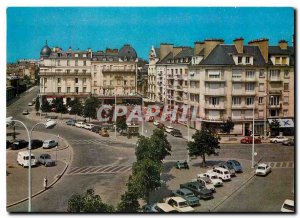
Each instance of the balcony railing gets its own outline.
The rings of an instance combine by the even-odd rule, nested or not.
[[[205,104],[205,109],[220,110],[226,110],[226,104],[224,103],[216,105],[209,104]]]
[[[280,77],[270,77],[269,80],[271,82],[282,82],[282,78]]]
[[[39,72],[39,75],[42,76],[91,76],[91,73],[89,72]]]
[[[131,69],[119,68],[110,68],[112,69],[108,68],[106,68],[101,71],[103,72],[127,72],[132,73],[136,71],[135,69]]]

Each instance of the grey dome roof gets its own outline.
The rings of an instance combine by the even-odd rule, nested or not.
[[[123,59],[126,57],[128,59],[133,58],[135,60],[137,58],[137,54],[134,48],[129,45],[130,44],[125,44],[119,51],[119,57]]]
[[[49,57],[51,53],[51,50],[47,44],[47,40],[46,42],[46,45],[41,49],[40,56],[43,57]]]

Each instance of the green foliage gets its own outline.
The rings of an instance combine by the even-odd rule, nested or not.
[[[63,102],[63,98],[56,98],[52,100],[52,107],[55,107],[56,108],[58,113],[66,113],[67,110],[66,107]]]
[[[189,155],[194,156],[201,156],[203,160],[203,164],[205,167],[205,155],[218,155],[218,152],[215,150],[220,148],[219,143],[219,137],[212,133],[213,132],[209,129],[203,128],[199,131],[198,129],[192,137],[194,141],[192,141],[188,142],[188,145]]]
[[[124,116],[118,116],[116,121],[117,129],[121,131],[121,135],[127,128],[126,117],[126,115],[122,115]]]
[[[100,104],[100,103],[98,99],[94,97],[90,97],[86,99],[85,102],[83,110],[83,114],[87,117],[95,119],[97,118],[97,110]]]
[[[113,206],[103,203],[100,196],[95,194],[93,189],[88,189],[85,194],[81,195],[77,194],[72,195],[68,202],[68,207],[67,212],[85,212],[89,213],[102,212],[106,213],[109,212],[114,212],[114,210]]]
[[[38,97],[36,97],[35,108],[36,111],[39,111],[40,109],[40,98]]]
[[[118,205],[117,208],[117,212],[128,213],[134,213],[139,211],[140,209],[140,205],[138,201],[138,197],[136,193],[132,191],[126,191],[121,197],[121,201]]]
[[[69,105],[71,108],[70,114],[77,115],[81,115],[83,110],[83,106],[79,99],[77,98],[73,99],[75,100],[70,101]]]
[[[29,85],[30,83],[31,85],[31,80],[29,76],[27,75],[25,75],[22,80],[23,80],[24,83]]]
[[[235,129],[234,128],[234,124],[232,120],[231,119],[230,117],[228,120],[221,125],[221,130],[225,133],[229,134],[231,130]]]
[[[41,108],[42,112],[50,112],[50,108],[51,110],[49,102],[47,101],[46,97],[42,97],[42,103]]]
[[[271,123],[270,122],[270,127],[272,131],[273,129],[274,135],[278,135],[280,131],[280,124],[278,120],[277,119],[273,119]]]

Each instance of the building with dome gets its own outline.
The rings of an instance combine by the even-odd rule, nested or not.
[[[104,51],[100,51],[94,52],[90,49],[84,50],[73,50],[71,47],[65,51],[58,47],[50,48],[46,42],[45,46],[40,50],[40,94],[50,100],[59,97],[63,98],[65,103],[77,97],[83,100],[91,95],[99,98],[102,103],[114,103],[116,95],[118,103],[136,103],[141,100],[137,95],[137,67],[138,59],[137,54],[134,48],[127,43],[120,49],[112,49],[108,48]]]

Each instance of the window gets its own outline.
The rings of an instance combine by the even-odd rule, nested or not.
[[[284,70],[284,76],[285,78],[289,78],[289,70]]]
[[[70,62],[71,61],[67,60],[67,66],[70,66]]]
[[[241,83],[233,83],[233,87],[232,85],[233,91],[239,92],[237,91],[241,91],[242,86]]]
[[[134,86],[134,80],[131,80],[130,83],[131,86]]]
[[[86,66],[86,61],[83,61],[83,66]]]
[[[75,83],[78,83],[78,78],[75,78]]]
[[[280,64],[280,57],[275,57],[275,64]]]
[[[60,93],[61,91],[61,87],[58,87],[57,92]]]
[[[287,63],[287,58],[286,57],[282,57],[282,65],[286,65]]]
[[[103,85],[106,86],[106,80],[103,80]]]
[[[269,105],[279,105],[279,96],[270,96],[269,101]]]
[[[283,102],[286,103],[290,102],[289,101],[289,96],[284,96],[283,98]]]
[[[212,70],[210,71],[208,71],[208,77],[211,78],[220,78],[220,73],[221,75],[220,71],[216,70],[217,71]]]
[[[255,78],[255,72],[252,70],[248,70],[250,71],[246,71],[246,78]]]
[[[259,100],[259,104],[263,104],[263,97],[259,97],[258,102]]]
[[[235,105],[240,105],[241,103],[241,98],[239,97],[232,97],[232,104]]]
[[[62,83],[61,82],[61,78],[58,78],[57,81],[58,84]]]
[[[253,105],[254,103],[254,98],[252,97],[246,97],[246,105]]]
[[[47,81],[47,78],[44,78],[44,82],[46,85]]]
[[[124,80],[124,84],[126,87],[127,83],[127,80]]]
[[[70,73],[70,69],[67,69],[66,72],[68,75]]]
[[[82,73],[86,73],[86,70],[82,70]]]
[[[112,86],[113,85],[113,81],[111,79],[110,81],[110,85]]]
[[[289,91],[289,83],[284,83],[284,91]]]
[[[75,87],[75,92],[78,93],[79,91],[79,87]]]
[[[182,69],[180,69],[180,75],[182,75]]]
[[[250,63],[250,57],[246,57],[246,63]]]
[[[86,90],[86,87],[83,87],[83,91],[85,94]]]
[[[76,69],[74,70],[75,74],[78,74],[78,70]]]
[[[86,58],[88,56],[85,54],[83,54],[83,57]]]
[[[247,83],[246,82],[245,87],[246,92],[253,92],[255,88],[255,84],[253,83]]]
[[[75,57],[78,58],[78,54],[76,53],[75,52]]]
[[[86,78],[84,78],[82,79],[84,84],[86,83]]]
[[[265,86],[264,83],[259,83],[259,91],[262,92],[265,90]]]
[[[232,113],[232,117],[235,118],[241,118],[241,111],[237,110],[233,110]]]
[[[262,68],[259,72],[259,77],[262,77],[260,78],[265,77],[265,73],[263,69]]]
[[[117,85],[121,85],[121,81],[119,80],[117,80]]]
[[[270,70],[270,77],[272,78],[276,78],[274,79],[279,78],[280,74],[280,70]]]
[[[242,62],[242,57],[240,55],[238,58],[238,63],[241,64]]]
[[[62,65],[60,64],[60,60],[57,60],[57,66],[58,66]]]
[[[242,77],[242,70],[233,70],[232,73],[232,78],[238,79]]]
[[[67,93],[70,93],[70,87],[67,87]]]
[[[78,61],[76,59],[75,64],[75,66],[78,66]]]
[[[288,110],[283,110],[283,115],[284,117],[288,117]]]
[[[211,105],[215,105],[213,106],[218,105],[219,105],[219,98],[217,97],[211,97],[209,100],[209,104]]]
[[[97,86],[97,81],[94,81],[94,86]]]

